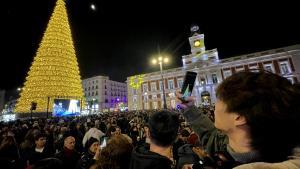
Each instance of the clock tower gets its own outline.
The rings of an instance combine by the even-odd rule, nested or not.
[[[206,50],[204,42],[204,34],[200,32],[198,25],[192,25],[190,28],[191,34],[189,38],[189,42],[191,49],[191,53],[187,55],[183,55],[182,57],[182,61],[183,65],[184,68],[189,67],[205,66],[209,64],[210,63],[218,63],[219,61],[217,49]]]
[[[191,31],[191,37],[189,37],[189,42],[191,47],[191,51],[192,55],[202,55],[205,51],[204,38],[204,34],[201,34],[198,26],[196,25],[192,25],[190,29]]]

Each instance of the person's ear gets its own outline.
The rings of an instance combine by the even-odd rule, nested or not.
[[[239,126],[244,125],[247,123],[246,118],[243,116],[238,114],[234,114],[234,122],[235,126]]]

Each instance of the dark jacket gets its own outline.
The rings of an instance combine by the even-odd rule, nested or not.
[[[96,160],[92,159],[94,158],[94,154],[93,154],[90,152],[85,152],[82,156],[78,163],[76,168],[79,169],[89,169],[94,163],[95,165]]]
[[[12,146],[9,146],[5,147],[0,150],[0,168],[12,169],[17,167],[17,163],[20,159],[20,157],[18,149],[16,146],[10,145]]]
[[[178,156],[178,149],[185,144],[183,140],[181,139],[177,139],[173,144],[173,157],[177,162],[179,157]]]
[[[130,165],[130,169],[172,169],[172,161],[170,160],[166,157],[162,156],[159,154],[149,151],[149,146],[138,146],[140,147],[136,147],[132,153],[132,155]]]
[[[186,144],[182,146],[178,149],[178,156],[179,158],[177,162],[177,169],[182,169],[183,165],[188,164],[192,164],[196,163],[200,160],[198,156],[194,153],[192,149],[193,147],[194,146],[190,144]]]
[[[43,150],[43,152],[39,152],[35,151],[35,148],[31,149],[29,153],[28,154],[27,160],[28,160],[30,165],[34,164],[35,163],[40,160],[47,158],[54,156],[53,155],[49,149],[45,147]]]
[[[63,168],[67,169],[71,169],[75,168],[77,164],[79,159],[80,159],[80,154],[76,151],[70,151],[65,149],[60,152],[56,154],[55,153],[55,158],[57,158],[63,162]]]

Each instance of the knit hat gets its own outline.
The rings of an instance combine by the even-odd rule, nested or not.
[[[63,140],[64,140],[69,137],[71,136],[75,138],[76,139],[74,135],[69,131],[66,131],[63,135]]]
[[[99,140],[93,137],[92,137],[88,140],[87,140],[84,146],[86,149],[89,149],[92,144],[96,142],[99,142]]]

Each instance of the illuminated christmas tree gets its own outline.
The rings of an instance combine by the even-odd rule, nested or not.
[[[18,113],[26,113],[30,112],[32,101],[37,103],[35,112],[46,112],[47,110],[52,111],[52,107],[54,99],[59,98],[74,99],[83,100],[83,92],[79,69],[74,47],[66,9],[64,0],[57,0],[56,6],[48,24],[40,45],[37,51],[36,55],[28,73],[26,80],[22,89],[20,98],[18,100],[15,111]],[[49,99],[49,105],[48,102],[48,97]]]

